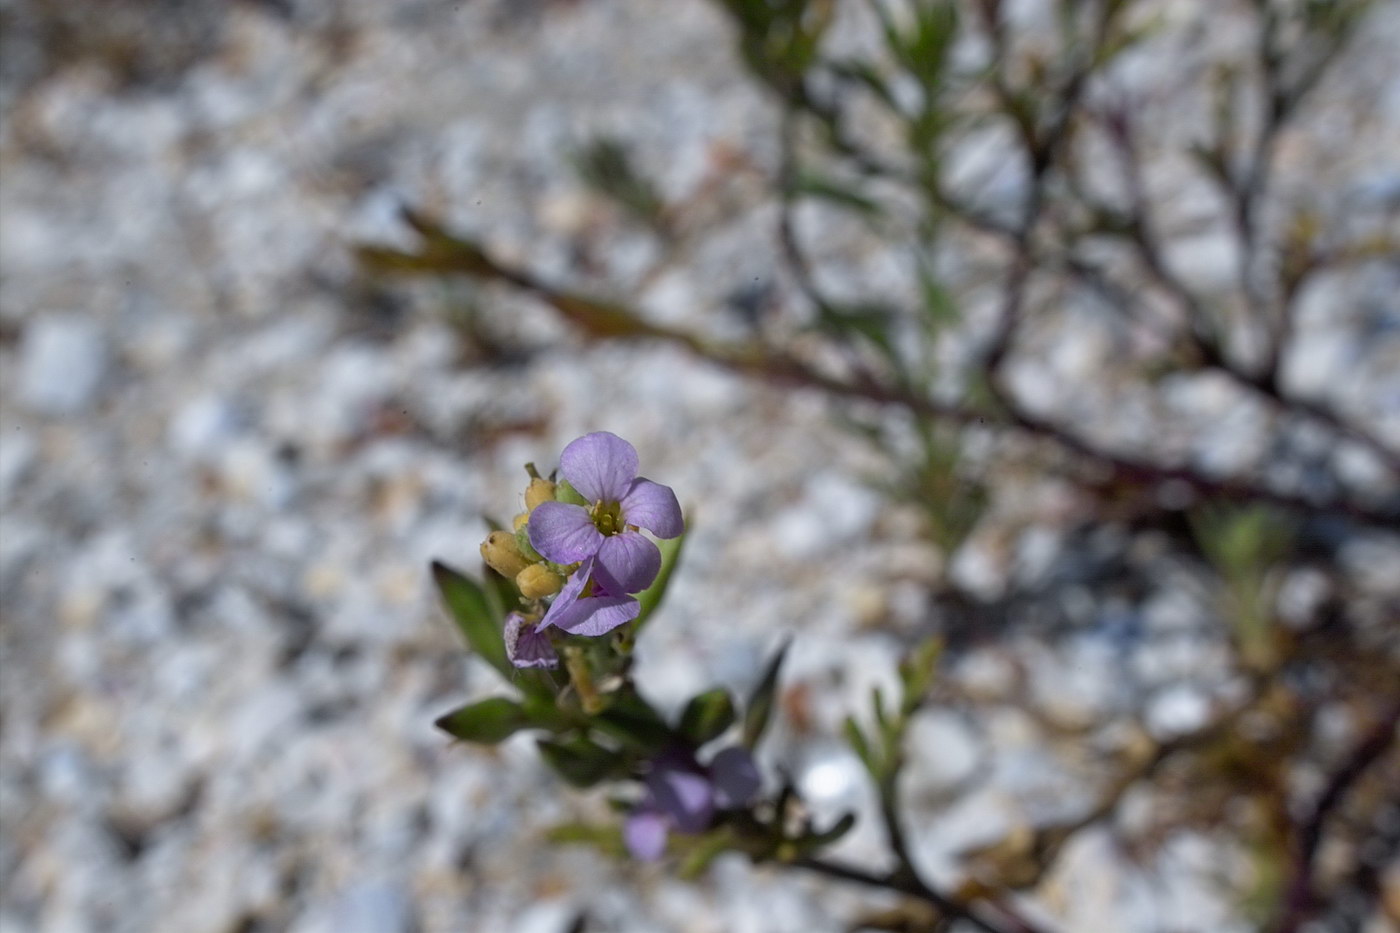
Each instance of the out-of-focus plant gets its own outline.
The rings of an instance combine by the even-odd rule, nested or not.
[[[1320,922],[1348,929],[1395,911],[1382,896],[1385,860],[1400,844],[1396,725],[1400,715],[1400,608],[1392,592],[1367,590],[1349,543],[1400,528],[1400,447],[1375,415],[1297,389],[1285,364],[1307,348],[1300,308],[1308,292],[1356,268],[1396,271],[1395,206],[1377,205],[1369,226],[1339,207],[1347,181],[1318,180],[1301,193],[1278,183],[1285,146],[1326,133],[1308,105],[1376,6],[1366,0],[1251,0],[1219,5],[1117,0],[1061,0],[1014,5],[994,0],[724,0],[743,66],[776,107],[777,162],[766,169],[785,320],[739,338],[657,323],[603,286],[549,280],[412,210],[404,215],[421,239],[417,249],[361,248],[371,273],[452,276],[502,283],[536,296],[591,340],[669,343],[740,374],[828,393],[846,425],[889,453],[893,468],[881,488],[920,506],[930,540],[951,558],[989,521],[997,494],[1043,480],[1074,491],[1081,541],[1104,529],[1151,544],[1196,574],[1226,653],[1219,691],[1199,725],[1165,739],[1147,725],[1145,695],[1132,712],[1091,723],[1061,723],[1025,692],[989,701],[932,672],[958,658],[970,628],[993,641],[1038,594],[1014,591],[989,601],[944,584],[931,596],[964,624],[910,652],[899,697],[874,695],[873,725],[846,729],[878,792],[895,869],[875,874],[822,855],[848,825],[811,826],[795,788],[771,778],[750,796],[731,792],[774,707],[777,662],[747,705],[707,690],[673,723],[661,718],[631,686],[631,645],[664,589],[671,551],[647,589],[579,570],[598,556],[550,555],[506,531],[487,561],[512,577],[478,584],[439,566],[443,594],[472,646],[520,692],[447,714],[440,724],[459,738],[491,742],[522,729],[540,730],[543,759],[571,783],[632,782],[630,838],[619,827],[562,827],[558,836],[654,855],[664,839],[690,874],[726,849],[904,893],[922,910],[870,922],[903,929],[1050,930],[1012,909],[1011,892],[1037,890],[1077,833],[1112,822],[1130,791],[1150,792],[1160,805],[1124,847],[1148,853],[1182,827],[1212,828],[1248,854],[1254,879],[1238,884],[1241,914],[1278,933]],[[924,703],[1015,707],[1041,728],[1047,745],[1093,761],[1095,800],[1077,817],[1016,829],[965,859],[963,883],[936,889],[912,865],[897,793],[909,723]],[[701,204],[669,203],[617,140],[599,140],[574,156],[581,179],[659,241],[662,258],[641,280],[687,258],[711,227]],[[1181,445],[1191,432],[1164,413],[1187,386],[1223,386],[1261,413],[1260,455],[1217,469]],[[1042,353],[1048,331],[1092,326],[1063,316],[1064,308],[1093,309],[1097,335],[1115,348],[1099,370],[1069,386],[1074,413],[1026,389],[1015,374]],[[812,207],[879,242],[909,274],[853,297],[812,256]],[[603,597],[636,612],[606,634],[550,634],[550,612]],[[1191,58],[1173,91],[1190,131],[1162,127],[1162,96],[1134,81],[1144,56]],[[1226,242],[1229,276],[1195,277],[1178,252],[1204,230]],[[1103,563],[1079,583],[1105,591],[1151,588],[1124,561]],[[1192,57],[1188,44],[1217,29],[1245,37],[1230,54]],[[1125,431],[1113,413],[1129,405],[1152,423]],[[997,152],[981,176],[967,167],[977,149]],[[1177,193],[1191,186],[1196,216],[1183,218]],[[572,503],[606,524],[603,500]],[[1390,323],[1366,349],[1380,356]],[[721,739],[743,722],[738,745]],[[871,42],[839,42],[852,29]]]

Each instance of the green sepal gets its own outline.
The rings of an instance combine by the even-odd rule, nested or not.
[[[770,661],[760,681],[748,698],[743,719],[743,744],[751,750],[756,748],[768,726],[774,709],[780,669],[786,654],[790,646],[790,642],[784,642]]]
[[[545,560],[533,547],[530,541],[528,531],[528,521],[527,524],[522,526],[515,534],[516,543],[522,555],[529,561],[535,563]]]
[[[504,697],[494,697],[463,706],[437,719],[434,725],[458,739],[483,744],[496,744],[522,729],[531,727],[532,721],[518,702]]]
[[[432,565],[432,573],[450,617],[462,634],[469,648],[510,680],[515,678],[516,670],[507,657],[503,636],[503,617],[499,609],[491,604],[499,601],[499,596],[491,597],[483,587],[445,564],[435,561]]]
[[[691,698],[682,713],[679,724],[679,731],[694,747],[698,747],[719,736],[735,721],[736,713],[732,698],[725,688],[716,688]]]
[[[565,479],[561,478],[556,481],[555,496],[556,501],[587,507],[590,503]]]

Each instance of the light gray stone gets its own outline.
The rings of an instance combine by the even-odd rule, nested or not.
[[[33,410],[44,414],[69,415],[78,413],[94,402],[107,368],[108,352],[103,332],[94,320],[74,314],[47,313],[30,320],[24,329],[19,389],[22,401]]]

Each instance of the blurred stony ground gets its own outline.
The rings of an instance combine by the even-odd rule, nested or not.
[[[854,760],[835,741],[841,711],[861,706],[921,621],[920,574],[935,561],[900,508],[886,504],[864,479],[882,464],[831,423],[821,399],[753,385],[666,350],[582,347],[543,311],[516,297],[430,285],[388,290],[360,279],[345,247],[359,239],[402,239],[398,204],[427,207],[548,275],[596,262],[623,279],[653,261],[656,247],[580,187],[566,153],[598,131],[630,138],[672,201],[697,196],[723,165],[773,165],[772,109],[738,74],[726,25],[706,3],[586,2],[118,2],[102,6],[6,0],[3,15],[4,130],[0,134],[0,503],[0,664],[0,931],[561,932],[584,909],[594,930],[833,931],[864,895],[727,859],[700,885],[540,842],[548,825],[603,809],[548,777],[522,737],[491,753],[449,745],[430,722],[465,698],[497,689],[491,671],[465,657],[430,593],[425,571],[432,557],[474,568],[485,513],[507,518],[517,506],[527,460],[547,465],[566,441],[587,430],[610,429],[635,441],[647,474],[675,486],[697,522],[682,575],[642,651],[643,688],[669,706],[714,680],[745,688],[784,631],[800,635],[790,674],[811,700],[806,734],[781,736],[773,751],[828,810],[865,805]],[[912,795],[930,808],[993,747],[1001,757],[976,805],[956,811],[925,854],[936,875],[957,843],[1005,831],[1009,794],[1029,791],[1070,807],[1013,716],[976,738],[953,715],[929,718]],[[746,325],[724,307],[728,288],[772,275],[771,216],[758,212],[737,221],[646,292],[657,316],[719,331]],[[1080,930],[1215,928],[1219,896],[1108,871],[1116,856],[1101,838],[1073,853],[1083,882],[1067,895]],[[1097,641],[1068,659],[1047,658],[1050,703],[1111,704],[1117,655]],[[1202,661],[1187,650],[1161,662],[1162,718],[1197,716],[1204,700],[1178,681]],[[1036,572],[1057,539],[1042,531],[969,578]],[[510,351],[486,354],[442,308],[489,301],[493,334]],[[1119,611],[1182,631],[1203,617],[1187,595]],[[1180,840],[1181,878],[1212,858],[1202,839]],[[881,850],[870,824],[843,845],[857,859]],[[1007,675],[988,658],[978,674],[993,687]]]

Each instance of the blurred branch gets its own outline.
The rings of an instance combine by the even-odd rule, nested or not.
[[[1292,876],[1282,917],[1275,928],[1275,933],[1297,933],[1318,906],[1314,879],[1316,858],[1327,822],[1344,801],[1348,793],[1365,772],[1385,754],[1397,750],[1396,730],[1400,723],[1400,699],[1393,701],[1377,723],[1331,776],[1308,816],[1297,829]]]
[[[829,877],[899,892],[931,904],[943,917],[963,920],[985,933],[1038,933],[1039,929],[1018,918],[1006,916],[996,919],[988,918],[974,906],[936,889],[915,876],[908,876],[897,872],[878,874],[844,864],[813,857],[792,861],[795,866]]]
[[[726,369],[781,384],[817,389],[839,398],[900,408],[914,415],[951,424],[1008,427],[1051,442],[1082,459],[1087,465],[1107,472],[1113,482],[1158,487],[1165,483],[1179,483],[1208,498],[1265,502],[1308,513],[1344,514],[1367,524],[1388,525],[1400,517],[1396,509],[1340,499],[1318,500],[1239,478],[1212,477],[1188,466],[1173,466],[1110,451],[1046,419],[1027,413],[1009,395],[1004,397],[1004,412],[997,413],[962,404],[941,402],[901,386],[875,382],[855,384],[823,372],[790,353],[756,341],[732,342],[717,341],[677,328],[650,323],[630,307],[581,295],[549,285],[526,270],[501,264],[474,243],[450,235],[433,220],[410,210],[404,216],[425,241],[419,250],[411,252],[382,247],[359,247],[358,257],[370,270],[388,274],[459,274],[506,283],[538,296],[591,339],[653,340],[676,345]],[[1018,312],[1029,264],[1023,255],[1021,272],[1008,287],[1008,309],[1013,318]]]
[[[1392,472],[1400,472],[1400,452],[1384,443],[1379,437],[1351,422],[1323,402],[1295,397],[1284,389],[1279,378],[1280,362],[1292,333],[1293,299],[1301,282],[1285,289],[1284,309],[1270,343],[1269,356],[1261,370],[1252,374],[1230,359],[1222,344],[1215,325],[1208,317],[1199,298],[1167,264],[1159,238],[1152,221],[1152,209],[1142,176],[1142,160],[1133,118],[1127,106],[1118,106],[1099,117],[1117,154],[1129,195],[1129,212],[1124,225],[1125,236],[1151,279],[1179,304],[1186,318],[1189,341],[1202,366],[1220,373],[1271,402],[1279,411],[1307,416],[1366,449]],[[1254,249],[1240,228],[1241,252]],[[1263,171],[1252,186],[1266,185],[1267,171]],[[1298,271],[1300,277],[1311,271],[1311,265]],[[1325,257],[1317,256],[1315,262],[1325,262]],[[1258,156],[1267,159],[1267,149]],[[1247,226],[1253,230],[1253,219]]]

